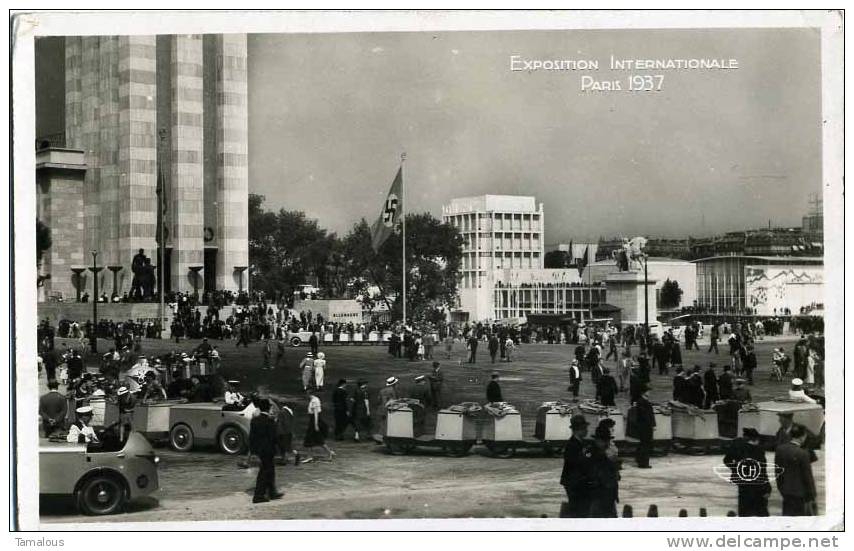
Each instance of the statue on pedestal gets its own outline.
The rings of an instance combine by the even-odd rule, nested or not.
[[[643,267],[643,261],[646,257],[644,250],[648,241],[645,237],[636,237],[630,240],[623,237],[621,247],[617,250],[613,251],[612,255],[620,272],[631,272],[640,271]]]

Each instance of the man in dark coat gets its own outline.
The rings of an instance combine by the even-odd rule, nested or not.
[[[695,365],[692,374],[687,380],[687,390],[686,395],[687,399],[687,403],[699,408],[703,408],[705,399],[705,394],[703,382],[703,378],[700,373],[700,366]]]
[[[355,393],[351,416],[354,427],[354,440],[360,442],[360,436],[364,435],[370,438],[372,423],[369,393],[367,387],[367,380],[359,380],[357,383],[358,387]]]
[[[636,454],[636,461],[639,468],[651,468],[649,461],[653,443],[653,435],[656,424],[654,411],[651,403],[648,398],[648,387],[644,387],[643,391],[635,405],[637,409],[637,437],[639,441]]]
[[[567,517],[572,518],[587,518],[589,514],[591,501],[590,456],[584,439],[587,435],[588,424],[583,415],[576,414],[571,417],[570,424],[572,435],[564,449],[564,462],[560,482],[565,489],[568,500],[568,506]]]
[[[614,378],[610,374],[610,370],[607,368],[603,368],[603,373],[597,384],[597,396],[600,402],[604,406],[615,406],[615,398],[617,391],[617,384]]]
[[[638,368],[633,368],[630,375],[629,387],[630,399],[630,405],[634,405],[640,398],[643,393],[643,390],[646,384],[643,379]]]
[[[757,366],[757,360],[753,345],[749,344],[743,351],[742,361],[743,369],[747,379],[748,385],[753,385],[753,373]]]
[[[431,402],[433,406],[437,408],[442,407],[442,395],[444,380],[444,375],[441,370],[439,362],[432,362],[433,371],[429,378],[431,394]]]
[[[590,454],[591,502],[589,514],[590,518],[617,518],[616,504],[619,500],[619,467],[617,461],[608,455],[608,451],[612,439],[611,430],[608,426],[601,424],[595,429],[593,444],[589,447]]]
[[[250,453],[257,456],[260,461],[260,465],[256,481],[253,503],[261,503],[280,498],[284,495],[278,491],[275,484],[275,469],[274,462],[277,446],[277,433],[276,424],[270,415],[271,405],[269,399],[263,398],[258,402],[259,414],[252,418],[250,423],[249,446]]]
[[[681,367],[677,367],[675,375],[673,379],[673,383],[672,400],[687,403],[687,380],[685,376],[684,369]]]
[[[425,375],[419,375],[414,378],[414,383],[409,392],[409,397],[418,400],[426,408],[431,406],[432,398],[429,386]]]
[[[73,349],[71,352],[67,362],[68,377],[69,381],[80,378],[84,370],[83,358],[78,351]]]
[[[67,415],[68,401],[66,397],[58,392],[58,384],[56,380],[49,380],[47,384],[48,388],[48,392],[40,397],[39,402],[39,414],[41,418],[45,437],[49,437],[56,432],[61,432],[64,427],[65,420]]]
[[[710,409],[713,404],[719,400],[718,379],[714,370],[715,365],[711,362],[703,377],[703,386],[705,393],[705,397],[703,405],[704,409]]]
[[[494,333],[490,336],[488,345],[490,357],[493,364],[496,362],[496,358],[500,347],[500,343],[497,335]]]
[[[476,355],[478,344],[478,339],[473,330],[468,340],[469,356],[468,363],[476,363]]]
[[[499,382],[501,376],[497,373],[493,373],[490,381],[487,386],[486,391],[487,402],[493,403],[494,402],[504,402]]]
[[[569,389],[573,396],[573,400],[577,401],[582,378],[581,373],[580,363],[577,359],[573,359],[569,368]]]
[[[335,424],[334,431],[334,437],[337,441],[341,439],[350,422],[349,415],[349,399],[346,387],[347,380],[341,378],[337,384],[332,396],[333,408],[333,412]]]
[[[816,487],[811,466],[812,458],[810,453],[803,446],[807,436],[807,430],[802,426],[797,424],[792,426],[790,434],[791,440],[778,446],[775,455],[775,463],[780,472],[776,482],[783,499],[782,516],[811,516],[815,514]]]
[[[318,353],[318,348],[319,340],[316,332],[313,331],[309,339],[309,345],[312,352],[315,357]]]
[[[732,470],[730,481],[738,486],[738,517],[769,517],[768,506],[768,500],[771,491],[771,487],[768,477],[765,453],[760,444],[760,436],[757,430],[753,428],[743,428],[743,438],[735,439],[730,446],[724,458],[724,464]]]
[[[667,374],[667,364],[669,360],[669,351],[667,346],[658,339],[655,340],[652,346],[652,359],[653,367],[657,365],[659,375]]]
[[[734,398],[733,391],[733,377],[731,373],[731,366],[726,363],[723,367],[723,372],[718,379],[719,398],[722,400],[730,400]],[[710,363],[710,367],[714,365]]]

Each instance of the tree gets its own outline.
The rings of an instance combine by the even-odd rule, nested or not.
[[[51,247],[52,243],[51,231],[49,227],[42,222],[41,220],[37,219],[36,224],[36,241],[37,265],[41,264],[43,253]]]
[[[555,250],[545,254],[544,259],[544,267],[547,269],[563,269],[571,267],[571,259],[569,253],[565,251]]]
[[[310,282],[316,277],[321,288],[326,287],[327,262],[336,241],[336,234],[329,234],[314,220],[308,219],[304,212],[280,210],[276,213],[263,210],[264,195],[249,194],[249,259],[252,266],[251,277],[252,288],[270,293],[277,291],[289,291],[298,285]]]
[[[675,308],[679,306],[683,292],[677,281],[673,281],[668,278],[662,285],[660,292],[660,306],[663,308]]]
[[[406,221],[407,319],[418,320],[435,317],[435,311],[454,303],[457,295],[457,280],[462,257],[463,239],[456,228],[440,221],[428,213],[408,214]],[[347,266],[351,280],[355,282],[364,305],[369,307],[383,302],[397,319],[402,318],[402,246],[399,227],[376,253],[371,246],[371,230],[366,220],[362,219],[343,239],[342,247],[348,257]],[[375,285],[380,291],[375,296],[370,293],[370,285]]]

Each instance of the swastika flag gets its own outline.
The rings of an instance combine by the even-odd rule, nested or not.
[[[402,168],[399,169],[390,189],[386,199],[382,206],[378,217],[372,227],[372,247],[376,253],[382,245],[393,232],[395,227],[399,220],[402,213]]]

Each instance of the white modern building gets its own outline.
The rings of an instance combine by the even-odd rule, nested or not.
[[[692,262],[677,259],[658,257],[648,257],[648,276],[650,281],[655,281],[655,295],[658,302],[662,285],[669,279],[678,283],[679,287],[683,292],[679,307],[694,306],[698,298],[697,285],[697,265]],[[584,281],[590,283],[600,283],[605,281],[608,275],[615,271],[615,261],[610,259],[595,262],[588,266],[587,271],[584,275]]]

